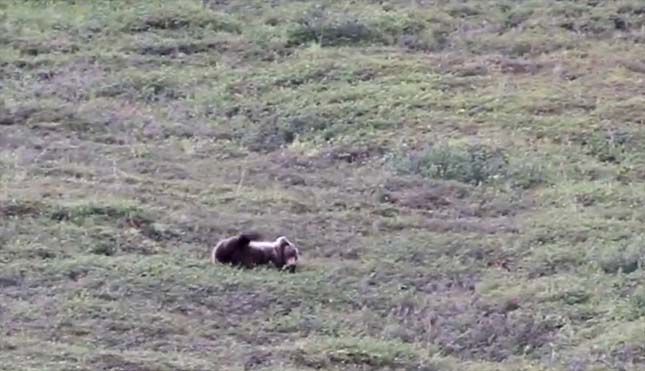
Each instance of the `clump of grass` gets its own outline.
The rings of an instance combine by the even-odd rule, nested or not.
[[[75,115],[77,113],[68,106],[61,106],[60,102],[51,102],[47,100],[41,100],[40,102],[32,101],[23,102],[7,107],[0,107],[0,125],[8,126],[13,125],[22,125],[37,122],[63,122],[78,121]]]
[[[633,308],[634,314],[638,317],[645,317],[645,287],[641,286],[636,288],[632,294],[630,300]]]
[[[302,20],[299,25],[289,32],[289,46],[304,44],[312,42],[316,42],[322,46],[335,46],[357,44],[363,42],[375,41],[378,35],[366,25],[357,20],[348,20],[338,21],[333,24],[319,24],[313,23],[308,20]]]
[[[439,34],[426,31],[430,28],[424,21],[402,14],[388,14],[378,17],[353,17],[349,15],[332,14],[320,8],[314,8],[298,20],[288,33],[288,46],[295,46],[314,42],[324,47],[348,45],[374,44],[387,45],[392,45],[398,42],[411,43],[413,39],[416,49],[428,48],[436,42],[433,38]]]
[[[336,136],[337,132],[334,126],[334,122],[314,113],[310,114],[306,114],[284,117],[274,116],[260,125],[250,125],[237,131],[237,136],[242,144],[252,151],[263,152],[270,152],[283,147],[292,143],[302,136],[309,136],[318,134],[322,134],[325,139],[330,139]]]
[[[514,9],[510,8],[508,9],[503,9],[503,21],[502,28],[505,30],[510,30],[518,27],[522,25],[532,17],[534,10],[530,8],[519,7]]]
[[[117,245],[111,241],[102,241],[102,240],[95,243],[89,250],[92,254],[100,255],[111,256],[117,254]]]
[[[528,188],[545,181],[542,168],[535,164],[526,163],[512,164],[509,159],[509,155],[502,149],[482,144],[472,145],[453,145],[441,144],[439,145],[431,145],[420,151],[416,151],[403,154],[398,154],[391,157],[395,170],[401,174],[413,174],[432,179],[453,180],[472,185],[494,184],[505,181],[515,186],[523,188]]]
[[[464,331],[457,339],[445,339],[441,335],[439,341],[444,342],[444,349],[450,354],[459,354],[497,361],[501,361],[516,355],[526,355],[538,351],[551,340],[559,325],[556,320],[540,315],[530,315],[519,311],[507,313],[494,313],[469,323],[463,323]]]
[[[53,220],[62,221],[69,221],[81,224],[87,220],[91,219],[116,220],[120,220],[130,222],[139,225],[150,224],[152,219],[148,213],[136,206],[125,203],[123,204],[115,204],[87,203],[83,202],[78,204],[67,205],[56,207],[50,212],[50,216]]]
[[[320,368],[334,367],[340,365],[379,368],[405,368],[423,365],[423,359],[412,346],[395,341],[386,341],[382,340],[345,337],[339,338],[323,338],[314,344],[306,344],[292,354],[292,358],[299,364],[304,366]]]
[[[594,157],[603,162],[616,163],[621,163],[625,158],[627,149],[625,145],[630,139],[629,133],[622,133],[618,132],[614,133],[606,132],[607,133],[595,132],[590,137],[586,145],[587,154]]]
[[[171,8],[162,7],[142,13],[127,13],[122,30],[126,32],[144,32],[156,30],[165,30],[172,31],[195,28],[204,31],[221,31],[233,33],[240,33],[242,26],[230,17],[205,9],[195,9],[191,7],[175,7]]]
[[[514,31],[510,31],[497,37],[492,37],[487,33],[480,35],[476,35],[465,39],[466,46],[471,52],[479,54],[488,54],[491,50],[495,50],[507,57],[515,58],[524,57],[524,58],[535,57],[547,53],[551,53],[556,51],[572,47],[576,44],[572,38],[565,35],[558,34],[551,36],[544,35],[543,33],[535,33]]]
[[[547,165],[536,160],[522,159],[517,159],[512,162],[508,172],[506,173],[506,177],[512,187],[523,189],[529,189],[544,184],[548,184],[551,182],[547,168]]]
[[[115,81],[100,88],[96,95],[100,97],[113,97],[135,99],[150,103],[185,98],[187,94],[181,89],[181,85],[176,76],[171,75],[168,71],[154,71],[144,74],[131,74],[127,73]]]
[[[598,248],[599,252],[595,253],[598,264],[603,271],[610,274],[621,273],[625,274],[634,272],[643,266],[643,256],[645,256],[645,249],[642,245],[642,241],[639,239],[630,243],[616,244],[612,244]]]
[[[451,4],[448,8],[448,14],[454,17],[464,18],[469,17],[473,17],[478,15],[482,13],[482,10],[478,8],[478,6],[471,4],[459,3],[461,4]]]
[[[395,168],[402,174],[417,174],[429,178],[455,180],[468,184],[478,185],[491,182],[504,175],[508,166],[508,157],[501,149],[495,149],[485,145],[465,146],[467,147],[440,144],[430,146],[419,152],[407,154],[395,161]]]
[[[47,206],[41,202],[26,200],[0,200],[0,217],[5,219],[14,218],[20,218],[28,216],[39,216],[46,210]]]

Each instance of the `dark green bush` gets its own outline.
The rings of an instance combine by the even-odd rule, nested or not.
[[[506,155],[503,151],[483,145],[461,147],[449,145],[438,145],[429,147],[419,152],[407,154],[395,159],[395,167],[400,173],[417,174],[429,178],[435,178],[449,180],[456,180],[464,183],[477,185],[490,182],[497,178],[505,175],[508,167],[508,160]]]
[[[296,46],[312,42],[316,42],[323,46],[334,46],[368,44],[393,45],[398,43],[404,38],[414,38],[427,41],[422,42],[428,44],[427,39],[435,37],[434,33],[426,34],[427,24],[423,21],[406,15],[398,14],[362,19],[346,15],[331,14],[319,8],[317,8],[303,15],[288,32],[288,46]],[[422,44],[418,40],[415,45]]]
[[[193,12],[189,9],[178,9],[174,10],[161,10],[147,14],[136,14],[128,17],[123,27],[123,31],[130,32],[145,32],[155,30],[175,30],[192,28],[237,33],[241,33],[241,26],[237,23],[218,14],[210,12]]]
[[[479,185],[505,182],[514,187],[521,188],[529,188],[545,182],[545,174],[543,168],[540,164],[531,162],[523,162],[511,163],[508,155],[504,150],[481,144],[461,146],[449,145],[433,145],[423,150],[393,156],[391,160],[396,171],[402,174],[414,174],[433,179],[455,180],[466,184]]]
[[[639,243],[632,243],[632,244],[621,246],[614,246],[603,248],[598,257],[598,262],[601,268],[604,272],[609,274],[620,273],[627,274],[635,271],[642,267],[643,263],[643,253],[645,252],[645,248],[641,247]]]
[[[633,307],[634,312],[637,317],[645,317],[645,287],[640,286],[634,290],[631,296],[631,303]]]
[[[311,114],[304,114],[306,115],[287,117],[276,117],[268,118],[257,124],[246,128],[240,128],[238,137],[241,143],[253,151],[262,152],[269,152],[278,149],[295,141],[298,136],[302,136],[308,134],[322,134],[327,139],[333,138],[336,134],[331,124],[332,122],[319,115]]]

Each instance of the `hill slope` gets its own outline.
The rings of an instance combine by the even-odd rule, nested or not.
[[[0,8],[0,370],[228,370],[391,369],[424,370],[645,370],[645,298],[643,262],[644,186],[645,8],[640,1],[357,1],[187,1],[7,1]],[[251,228],[271,238],[283,233],[300,245],[304,265],[294,276],[269,270],[244,271],[208,264],[209,248],[220,238]]]

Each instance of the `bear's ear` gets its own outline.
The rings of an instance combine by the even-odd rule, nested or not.
[[[293,246],[293,244],[284,236],[280,236],[278,239],[279,245],[282,246]]]

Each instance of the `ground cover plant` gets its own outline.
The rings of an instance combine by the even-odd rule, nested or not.
[[[5,370],[567,370],[645,370],[645,308],[644,273],[645,171],[645,5],[640,1],[507,0],[275,1],[244,0],[86,1],[0,1],[0,369]],[[272,239],[283,233],[300,246],[303,266],[292,276],[269,269],[247,271],[208,264],[209,249],[217,240],[242,230],[256,230]]]

